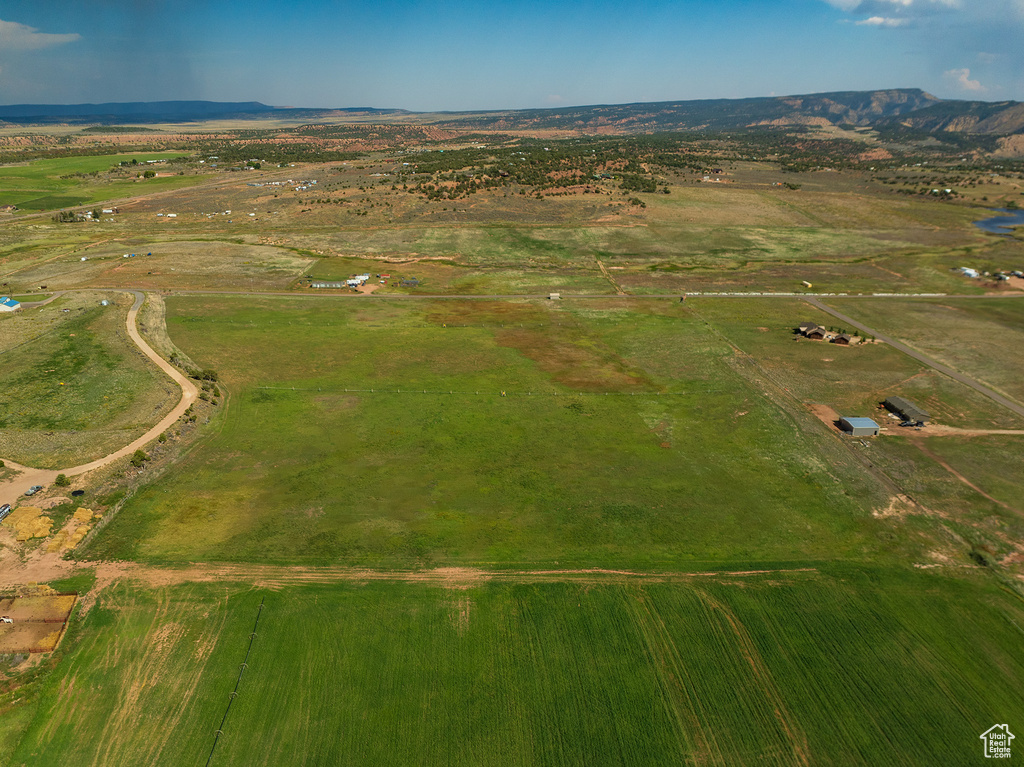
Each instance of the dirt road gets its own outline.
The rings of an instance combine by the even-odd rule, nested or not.
[[[165,373],[181,387],[182,395],[177,405],[163,419],[144,434],[126,446],[110,454],[85,464],[58,470],[37,469],[20,465],[5,459],[5,464],[21,473],[4,482],[0,482],[0,504],[9,503],[13,506],[18,500],[24,500],[24,492],[34,485],[49,486],[60,472],[70,477],[80,475],[105,466],[118,459],[126,457],[156,438],[177,421],[198,395],[198,389],[195,384],[157,354],[140,336],[137,329],[136,318],[146,296],[139,290],[127,290],[136,298],[127,315],[126,328],[129,336],[139,349]]]
[[[881,340],[911,357],[948,376],[953,379],[974,389],[1004,407],[1019,415],[1024,416],[1024,407],[973,379],[948,366],[938,362],[913,348],[895,339],[867,326],[827,305],[818,299],[809,296],[803,298],[806,302],[858,329]]]
[[[97,577],[95,593],[116,581],[132,581],[150,587],[159,587],[191,582],[221,583],[232,582],[274,589],[298,584],[385,581],[429,584],[456,589],[464,589],[490,582],[532,583],[537,582],[578,582],[591,584],[637,582],[661,582],[713,578],[742,578],[766,574],[802,577],[818,573],[815,567],[733,571],[727,570],[684,572],[648,572],[602,569],[526,569],[488,570],[472,567],[445,567],[432,569],[391,571],[352,567],[317,567],[257,564],[201,563],[162,567],[129,562],[76,562],[63,559],[59,554],[38,551],[23,561],[12,553],[0,557],[0,572],[6,585],[25,586],[68,577],[79,571],[94,569]]]

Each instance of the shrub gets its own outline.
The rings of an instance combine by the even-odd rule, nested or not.
[[[137,449],[130,460],[130,464],[135,467],[140,467],[151,458],[141,449]]]
[[[54,481],[54,485],[60,487],[66,487],[71,485],[71,481],[65,474],[61,473],[62,474],[58,474]]]

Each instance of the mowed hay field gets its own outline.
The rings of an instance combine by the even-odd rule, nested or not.
[[[889,506],[890,493],[809,415],[784,411],[735,370],[733,349],[678,303],[662,302],[643,309],[611,298],[588,302],[402,301],[211,297],[172,297],[167,300],[170,337],[199,365],[216,368],[231,397],[216,433],[126,505],[91,546],[89,556],[157,561],[208,560],[346,563],[399,566],[445,563],[543,563],[580,566],[674,566],[679,563],[874,557],[906,545],[871,511]]]
[[[970,764],[980,757],[978,735],[993,724],[1024,716],[1024,671],[1018,626],[1024,619],[1021,603],[985,579],[908,570],[837,571],[690,578],[683,581],[461,582],[453,588],[405,582],[317,582],[260,590],[224,582],[145,588],[122,584],[104,591],[78,631],[66,640],[64,662],[26,704],[21,722],[0,727],[9,764],[204,764],[237,679],[261,599],[266,599],[245,672],[212,760],[217,765],[307,764],[592,765],[791,765]]]
[[[126,445],[146,431],[177,403],[181,391],[143,356],[127,336],[125,319],[133,298],[125,293],[70,293],[45,306],[0,318],[0,348],[4,365],[0,366],[0,456],[41,468],[62,468],[95,459]]]

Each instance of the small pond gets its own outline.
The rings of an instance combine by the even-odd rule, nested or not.
[[[1004,235],[1008,235],[1012,232],[1012,227],[1024,225],[1024,209],[1017,210],[1005,209],[995,209],[1007,215],[1001,215],[973,222],[975,226],[987,232]]]

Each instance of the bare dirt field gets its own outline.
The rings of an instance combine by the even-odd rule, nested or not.
[[[60,638],[67,620],[77,599],[76,594],[54,594],[50,595],[20,596],[0,599],[0,615],[11,619],[13,623],[0,622],[0,654],[35,652],[47,652],[53,650]]]

